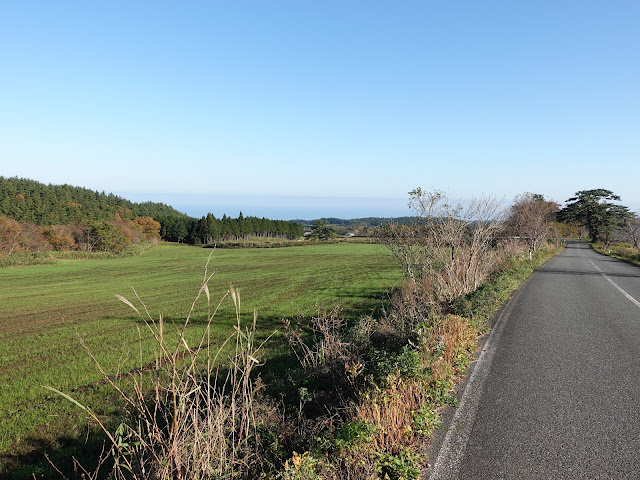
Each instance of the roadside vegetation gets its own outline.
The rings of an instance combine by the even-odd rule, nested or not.
[[[592,246],[595,251],[640,266],[640,249],[632,244],[627,242],[614,242],[607,245],[600,243],[593,243]]]
[[[422,453],[446,405],[456,404],[452,388],[464,373],[476,348],[478,335],[488,330],[490,315],[535,268],[555,253],[551,228],[541,230],[534,249],[528,234],[514,231],[526,224],[511,217],[536,210],[545,222],[552,224],[553,207],[542,196],[527,195],[517,201],[535,203],[503,213],[491,197],[461,203],[443,194],[416,189],[410,197],[418,218],[415,226],[382,225],[376,236],[400,265],[389,270],[405,274],[380,309],[353,309],[364,286],[352,283],[362,272],[353,271],[345,257],[341,272],[349,272],[344,284],[352,307],[335,298],[315,305],[310,313],[296,304],[297,315],[268,315],[274,321],[263,324],[265,297],[254,303],[252,287],[241,288],[250,303],[247,308],[234,287],[223,293],[213,289],[222,268],[216,251],[200,284],[188,283],[196,298],[183,307],[183,314],[157,315],[149,312],[164,311],[161,298],[138,293],[121,298],[123,307],[128,308],[143,332],[132,351],[143,351],[142,358],[156,358],[150,366],[136,354],[130,363],[120,358],[122,376],[114,377],[110,366],[96,354],[84,356],[104,373],[102,384],[120,408],[119,422],[109,423],[102,412],[67,388],[53,385],[59,401],[101,426],[107,440],[102,456],[95,455],[92,463],[77,462],[75,471],[94,479],[107,474],[113,478],[154,478],[393,479],[417,479],[427,460]],[[345,248],[382,248],[377,246],[339,244],[279,250],[283,262],[290,252]],[[289,265],[274,275],[272,263],[261,269],[270,279],[260,287],[267,291],[289,271],[300,273]],[[394,283],[380,280],[380,286],[364,298],[380,298],[383,290]],[[88,335],[83,335],[88,352],[94,352]],[[167,333],[168,317],[174,321],[173,335]],[[272,299],[274,306],[289,296]],[[227,327],[228,336],[219,328],[220,322]],[[378,274],[378,264],[369,271]],[[314,278],[308,287],[318,286]]]

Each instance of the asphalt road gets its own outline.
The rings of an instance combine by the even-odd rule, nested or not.
[[[473,370],[461,402],[429,475],[433,479],[640,479],[640,268],[594,252],[586,243],[572,243],[559,255],[539,269],[515,295],[502,313]]]

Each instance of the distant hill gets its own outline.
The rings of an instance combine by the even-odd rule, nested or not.
[[[367,217],[351,219],[344,219],[329,217],[331,218],[322,218],[317,220],[325,221],[332,225],[338,226],[353,227],[360,226],[375,227],[382,225],[391,223],[407,225],[412,225],[416,224],[416,217],[410,217],[406,216],[404,217]],[[309,220],[299,219],[291,221],[301,223],[306,226],[310,226],[315,220]]]
[[[111,231],[120,229],[123,237],[128,238],[130,233],[125,232],[133,224],[157,224],[161,239],[176,242],[184,242],[194,244],[214,244],[219,241],[235,241],[258,237],[295,239],[303,236],[304,229],[299,223],[255,217],[245,217],[241,214],[236,219],[225,216],[217,220],[211,213],[199,219],[190,217],[165,204],[152,202],[135,203],[113,194],[100,193],[89,189],[67,185],[46,185],[37,181],[15,177],[7,178],[0,176],[0,220],[7,219],[23,224],[10,226],[17,232],[13,237],[19,241],[20,234],[24,237],[29,230],[38,241],[38,246],[29,245],[26,241],[11,244],[5,251],[51,249],[50,241],[42,236],[51,235],[52,226],[90,226],[94,229],[101,228]],[[75,248],[83,242],[77,232],[82,230],[66,228],[64,248]],[[150,222],[143,217],[150,217],[156,222]],[[104,224],[95,226],[95,221]],[[86,249],[93,248],[87,245]]]
[[[133,220],[139,217],[152,217],[161,224],[161,237],[166,240],[193,243],[206,243],[222,238],[243,238],[247,236],[279,236],[294,237],[302,234],[302,228],[294,226],[298,224],[310,226],[314,220],[275,221],[250,217],[234,219],[225,216],[218,220],[210,214],[200,219],[193,218],[164,203],[147,202],[136,203],[110,193],[100,192],[81,187],[46,184],[33,180],[14,177],[9,178],[0,176],[0,214],[21,223],[28,223],[43,227],[54,225],[78,225],[96,221]],[[340,234],[368,235],[371,228],[390,223],[412,225],[416,223],[416,217],[369,217],[350,219],[329,217],[320,219],[336,226]]]
[[[85,188],[66,185],[47,185],[37,181],[15,177],[9,178],[0,176],[0,214],[20,222],[27,222],[41,226],[52,225],[78,224],[99,220],[112,220],[118,217],[131,220],[137,217],[186,217],[186,215],[167,205],[153,202],[135,203],[110,193],[101,193]]]

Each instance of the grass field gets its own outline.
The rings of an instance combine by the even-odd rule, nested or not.
[[[0,457],[6,470],[12,454],[61,448],[58,438],[76,438],[86,434],[88,422],[74,406],[44,389],[41,385],[49,385],[75,396],[102,414],[110,414],[112,407],[107,389],[94,385],[102,378],[78,341],[80,335],[109,373],[128,370],[140,364],[153,361],[154,342],[132,310],[114,297],[120,293],[136,304],[133,287],[155,317],[161,312],[166,321],[180,323],[188,311],[202,281],[209,250],[179,245],[160,245],[137,257],[103,260],[62,260],[56,264],[0,269]],[[386,290],[401,281],[400,269],[384,248],[377,245],[340,243],[276,249],[214,250],[208,270],[215,273],[209,285],[213,302],[222,297],[231,283],[241,292],[243,314],[249,319],[257,309],[260,335],[266,336],[281,326],[280,319],[313,315],[318,304],[342,306],[347,317],[355,317],[378,308]],[[234,322],[232,302],[226,301],[214,322],[220,339],[226,338]],[[200,302],[187,335],[192,340],[200,336],[207,311],[206,302]],[[136,326],[140,327],[141,342]]]

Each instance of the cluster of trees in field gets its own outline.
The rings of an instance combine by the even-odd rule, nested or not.
[[[185,216],[162,216],[156,217],[161,225],[161,236],[163,240],[193,244],[212,245],[219,241],[238,240],[245,240],[253,237],[282,238],[293,239],[301,237],[304,233],[304,228],[302,224],[296,222],[279,220],[273,220],[251,216],[244,217],[241,211],[237,218],[231,218],[225,214],[220,220],[210,213],[198,219]]]
[[[377,227],[388,224],[415,225],[416,221],[416,216],[405,216],[401,217],[365,217],[350,219],[345,219],[333,217],[325,217],[315,220],[306,220],[300,219],[294,221],[310,227],[314,230],[313,225],[318,222],[328,225],[334,230],[337,235],[343,235],[352,234],[356,236],[370,236]]]
[[[350,219],[345,219],[333,217],[323,217],[319,219],[311,221],[312,220],[294,220],[305,225],[309,225],[313,223],[313,221],[322,221],[335,226],[346,226],[351,227],[362,226],[375,227],[386,224],[399,224],[412,225],[416,223],[416,216],[405,216],[403,217],[366,217]]]
[[[30,223],[19,222],[4,215],[0,215],[0,256],[16,253],[51,251],[93,251],[119,253],[130,245],[144,241],[157,242],[160,238],[160,224],[150,217],[137,217],[132,220],[126,220],[118,217],[111,221],[101,220],[90,221],[85,224],[63,225],[48,225],[40,226]]]

